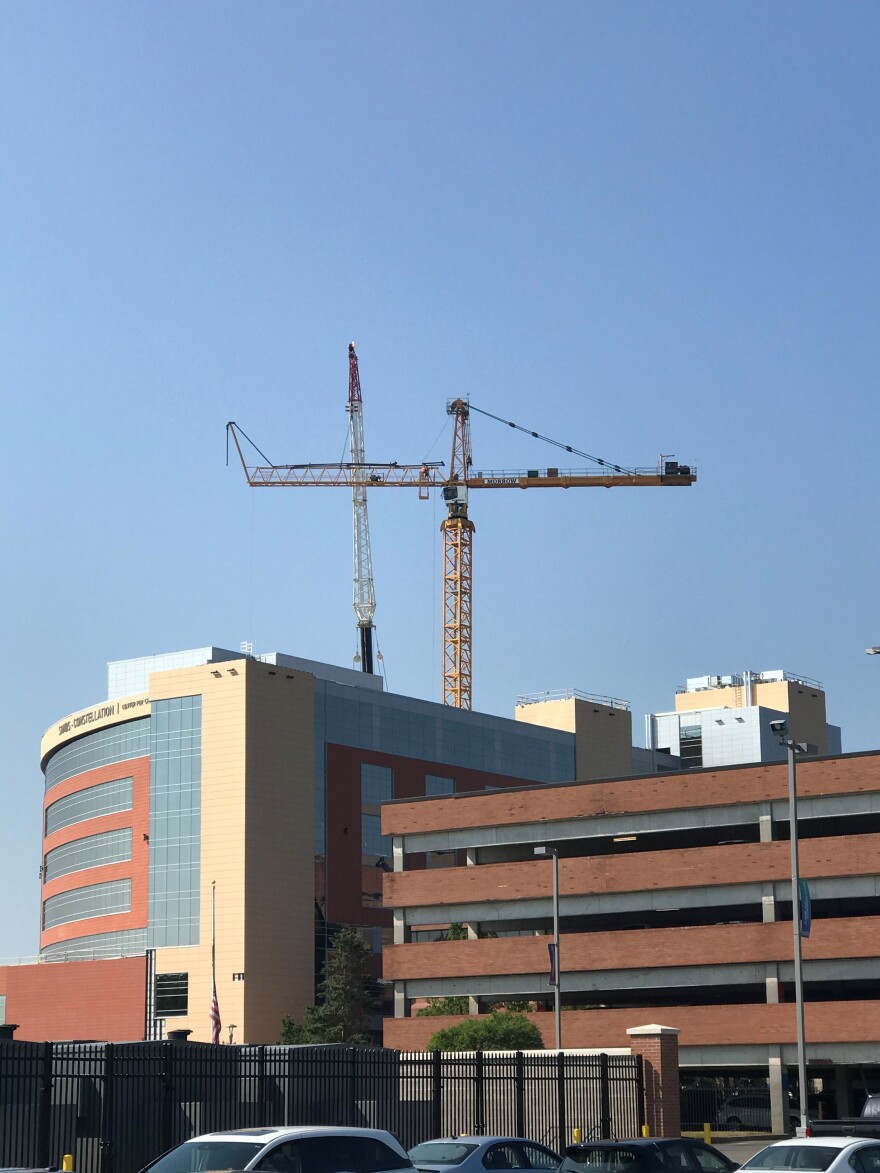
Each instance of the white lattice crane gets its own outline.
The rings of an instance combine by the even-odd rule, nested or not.
[[[372,565],[367,503],[367,484],[362,473],[365,463],[362,399],[357,358],[353,341],[349,346],[349,389],[347,410],[349,414],[349,444],[352,467],[352,484],[354,559],[354,593],[353,600],[360,640],[359,660],[363,672],[372,674],[374,670],[373,645],[374,620],[376,605]]]

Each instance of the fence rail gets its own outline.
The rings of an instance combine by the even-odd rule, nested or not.
[[[409,1147],[431,1137],[456,1133],[521,1135],[560,1149],[577,1126],[586,1137],[637,1136],[644,1121],[643,1073],[640,1056],[596,1054],[584,1055],[478,1052],[474,1054],[404,1053],[381,1049],[346,1047],[221,1046],[167,1041],[124,1044],[33,1043],[5,1039],[0,1042],[0,1166],[60,1167],[63,1154],[73,1154],[76,1173],[135,1173],[157,1155],[192,1136],[214,1130],[265,1125],[352,1125],[390,1129]]]

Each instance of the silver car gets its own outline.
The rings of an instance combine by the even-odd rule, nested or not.
[[[264,1127],[210,1133],[189,1140],[168,1151],[145,1167],[142,1173],[205,1173],[221,1170],[258,1170],[262,1173],[384,1173],[397,1170],[412,1170],[412,1164],[405,1151],[393,1135],[385,1130],[332,1127]]]
[[[409,1150],[409,1156],[419,1173],[486,1173],[486,1171],[543,1170],[548,1173],[559,1169],[563,1158],[542,1144],[523,1138],[500,1136],[476,1136],[466,1135],[434,1139],[420,1144]]]

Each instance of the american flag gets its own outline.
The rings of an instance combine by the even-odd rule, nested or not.
[[[212,1043],[219,1044],[220,1039],[221,1022],[216,989],[216,982],[214,981],[212,989],[212,995],[210,1011],[210,1017],[212,1025]]]

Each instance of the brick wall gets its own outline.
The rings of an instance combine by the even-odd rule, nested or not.
[[[680,1047],[796,1043],[795,1008],[793,1004],[749,1004],[751,1005],[631,1007],[625,1009],[569,1010],[562,1013],[563,1048],[620,1047],[627,1029],[640,1020],[674,1024],[680,1028]],[[875,1041],[880,1049],[880,1001],[862,1001],[855,1006],[850,1002],[807,1003],[805,1007],[806,1036],[813,1044]],[[429,1038],[436,1031],[459,1022],[462,1018],[440,1016],[436,1017],[389,1019],[384,1024],[385,1046],[407,1050],[423,1050]],[[545,1048],[554,1047],[554,1017],[552,1012],[538,1012],[527,1015],[541,1030]]]
[[[6,993],[6,1022],[20,1025],[14,1036],[17,1040],[39,1041],[70,1040],[137,1041],[144,1039],[146,983],[146,957],[141,957],[0,967],[0,993]]]

